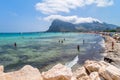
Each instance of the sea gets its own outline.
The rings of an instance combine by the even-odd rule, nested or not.
[[[82,65],[84,62],[85,61],[89,59],[90,60],[98,60],[102,59],[102,56],[100,54],[104,52],[104,42],[103,38],[99,34],[85,33],[58,33],[38,32],[32,32],[30,33],[0,33],[0,65],[4,65],[5,71],[12,71],[17,70],[21,68],[25,65],[33,65],[31,66],[36,67],[41,71],[45,71],[49,69],[55,65],[59,63],[61,63],[71,68],[76,68],[75,65]],[[79,46],[79,50],[78,50],[77,46]]]

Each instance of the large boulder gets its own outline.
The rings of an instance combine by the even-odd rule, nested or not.
[[[98,72],[91,72],[93,73],[89,73],[91,74],[89,75],[91,80],[106,80],[104,78],[100,77],[100,76]]]
[[[84,76],[78,79],[76,80],[91,80],[89,76]]]
[[[84,78],[88,78],[88,75],[85,68],[84,67],[80,67],[82,68],[79,68],[73,73],[75,77],[79,80],[83,80]]]
[[[89,73],[93,72],[97,72],[101,69],[105,69],[106,67],[110,65],[110,64],[103,61],[99,61],[101,62],[87,60],[84,65],[84,66],[88,71]]]
[[[86,61],[84,66],[88,71],[90,73],[94,72],[98,72],[99,75],[106,80],[120,80],[120,69],[119,69],[116,67],[110,64],[103,61],[98,62],[96,61]],[[95,73],[94,75],[96,75]],[[90,76],[91,76],[91,75],[90,74]],[[92,78],[93,78],[93,77],[92,76]],[[98,80],[99,80],[99,79],[98,78]]]
[[[46,72],[43,72],[42,75],[43,79],[46,80],[75,80],[74,76],[73,78],[73,74],[71,70],[71,69],[61,64],[57,64],[57,65],[53,67],[53,68]]]
[[[105,79],[110,80],[120,80],[120,69],[119,69],[112,65],[108,66],[105,70],[101,71],[99,71],[100,75],[102,75]]]
[[[5,73],[2,75],[0,75],[0,80],[42,80],[41,74],[40,73],[38,69],[36,68],[31,67],[33,66],[27,65],[25,66],[20,70],[12,72]]]

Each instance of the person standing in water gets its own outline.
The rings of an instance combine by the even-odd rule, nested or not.
[[[14,44],[14,47],[17,47],[16,41]]]
[[[83,46],[85,42],[85,41],[83,38]]]
[[[80,46],[78,44],[77,47],[78,53],[80,50]]]

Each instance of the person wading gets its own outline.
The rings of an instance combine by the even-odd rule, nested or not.
[[[78,53],[80,50],[80,46],[78,44],[77,47]]]
[[[16,41],[14,44],[14,47],[17,47]]]

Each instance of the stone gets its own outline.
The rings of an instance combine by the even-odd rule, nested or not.
[[[101,77],[100,77],[98,72],[91,72],[93,73],[89,73],[91,74],[89,75],[91,80],[105,80]]]
[[[32,66],[28,65],[25,66],[21,69],[20,70],[6,73],[4,73],[4,67],[2,66],[0,66],[0,80],[120,80],[120,69],[119,69],[116,67],[110,64],[103,61],[91,61],[89,60],[85,62],[85,65],[79,68],[73,73],[72,72],[70,68],[61,64],[58,64],[56,65],[51,69],[45,72],[44,72],[41,74],[37,68],[33,68]]]
[[[111,65],[106,68],[106,72],[111,76],[113,80],[120,80],[120,69],[119,69],[112,65]]]
[[[101,69],[100,68],[99,73],[105,80],[112,80],[112,79],[108,73],[107,75],[105,69]]]
[[[42,74],[43,80],[75,80],[75,78],[73,78],[73,74],[70,68],[67,67],[61,64],[58,64],[56,65],[51,69],[46,72],[43,72]]]
[[[43,80],[41,75],[38,69],[36,68],[31,67],[33,66],[27,65],[25,66],[21,69],[17,71],[5,73],[4,74],[0,76],[0,80]]]
[[[76,80],[91,80],[89,76],[84,76],[78,79]]]
[[[110,64],[103,61],[99,61],[101,62],[87,60],[85,63],[84,67],[88,70],[89,73],[94,72],[98,72],[100,68],[101,70],[101,68],[104,69],[108,66],[110,65]]]
[[[101,67],[101,65],[100,65],[95,61],[91,61],[87,60],[85,63],[84,67],[90,72],[88,73],[94,72],[98,72]]]
[[[101,74],[99,75],[102,75],[105,79],[112,80],[120,80],[120,69],[119,69],[112,65],[109,66],[103,71],[98,72]]]
[[[86,69],[83,67],[79,68],[72,74],[78,79],[79,79],[83,77],[88,76],[87,72],[86,74]]]

